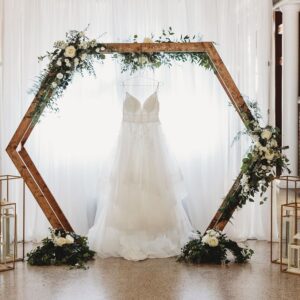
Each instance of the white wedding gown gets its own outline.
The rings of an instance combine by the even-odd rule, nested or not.
[[[182,176],[174,160],[168,150],[159,119],[159,104],[156,91],[143,104],[127,92],[123,106],[123,120],[116,149],[108,173],[100,191],[101,207],[97,213],[94,225],[89,231],[88,236],[90,247],[97,252],[100,257],[122,257],[129,260],[142,260],[148,258],[160,258],[178,255],[183,245],[187,242],[192,231],[191,225],[182,205],[182,201],[185,196]]]

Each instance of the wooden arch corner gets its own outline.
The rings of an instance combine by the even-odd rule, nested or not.
[[[26,142],[35,126],[32,117],[38,102],[38,97],[35,96],[25,115],[21,121],[6,150],[8,154],[18,170],[53,228],[63,228],[69,231],[73,231],[72,227],[32,160],[25,147]],[[197,43],[114,43],[104,44],[106,49],[103,53],[125,53],[170,52],[201,52],[207,53],[213,64],[215,69],[215,73],[218,79],[236,110],[244,123],[254,119],[249,109],[212,42],[199,42]],[[222,218],[223,209],[226,205],[229,198],[236,189],[239,183],[240,175],[239,175],[215,215],[208,227],[209,228],[217,228],[222,231],[229,220]],[[232,215],[237,206],[235,205],[230,207],[230,215]]]

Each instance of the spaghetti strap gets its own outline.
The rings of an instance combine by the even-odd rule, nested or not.
[[[156,91],[157,92],[158,91],[160,82],[158,80],[157,85],[155,92]]]

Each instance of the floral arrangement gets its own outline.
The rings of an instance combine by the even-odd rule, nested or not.
[[[245,133],[252,138],[252,143],[245,157],[242,162],[241,171],[237,185],[233,191],[234,192],[228,194],[225,206],[221,208],[223,213],[221,219],[227,220],[231,218],[233,210],[237,207],[241,207],[246,204],[247,201],[254,202],[255,195],[259,193],[261,205],[267,200],[267,197],[263,197],[271,182],[276,176],[276,170],[281,174],[285,170],[289,172],[288,164],[289,160],[282,151],[288,147],[280,147],[278,142],[280,139],[280,130],[269,125],[265,127],[260,127],[258,120],[255,119],[250,121],[246,121],[246,126]]]
[[[29,265],[69,265],[73,268],[81,268],[86,269],[86,262],[94,258],[95,252],[89,249],[87,242],[87,238],[76,234],[73,232],[68,232],[61,229],[50,229],[50,236],[42,240],[42,246],[38,246],[38,247],[27,254],[28,260]]]
[[[214,70],[214,66],[211,61],[208,55],[204,52],[187,52],[189,53],[181,52],[174,53],[170,52],[154,52],[152,53],[116,53],[112,56],[117,59],[118,59],[121,66],[121,72],[129,71],[132,74],[137,71],[144,68],[155,69],[160,67],[163,65],[171,67],[173,62],[185,62],[189,61],[190,63],[198,65],[208,70]],[[194,35],[191,37],[188,35],[182,35],[181,34],[179,38],[175,38],[175,34],[171,26],[166,30],[163,29],[161,35],[156,38],[153,34],[149,37],[139,40],[144,43],[169,43],[178,42],[182,43],[193,42],[199,42],[202,40],[201,36]],[[139,41],[138,35],[134,35],[132,39],[130,39],[131,42],[136,43]]]
[[[62,95],[65,90],[72,80],[75,72],[79,72],[83,76],[85,70],[90,75],[95,75],[93,63],[95,59],[101,63],[106,58],[103,52],[107,49],[103,44],[99,43],[94,39],[91,40],[87,38],[84,31],[80,31],[72,30],[66,34],[66,41],[59,40],[54,43],[54,51],[49,52],[45,55],[38,58],[40,62],[47,57],[50,61],[47,67],[45,68],[37,79],[35,85],[30,91],[36,95],[37,104],[33,116],[33,122],[35,123],[46,107],[50,111],[59,111],[56,102]]]
[[[83,76],[85,70],[90,75],[95,75],[93,64],[94,61],[104,62],[105,56],[104,52],[110,53],[112,52],[105,44],[97,42],[95,39],[90,40],[86,35],[86,30],[80,31],[73,30],[67,33],[65,41],[61,40],[54,43],[54,50],[43,56],[38,57],[40,62],[46,58],[50,60],[48,65],[37,79],[35,85],[30,91],[36,95],[37,105],[33,114],[33,121],[35,124],[46,107],[50,111],[59,111],[56,103],[72,80],[75,73],[78,72]],[[213,64],[206,53],[182,53],[184,52],[172,53],[163,52],[159,53],[114,53],[113,56],[121,65],[121,72],[130,71],[131,74],[141,69],[148,68],[154,69],[164,65],[171,67],[173,61],[178,62],[190,61],[191,63],[196,64],[210,70],[214,69]],[[201,40],[195,36],[191,37],[187,35],[183,36],[181,35],[179,39],[173,38],[174,34],[171,27],[167,30],[163,30],[161,36],[154,40],[153,34],[150,38],[144,38],[143,43],[182,42],[187,42],[197,41]],[[130,42],[137,42],[138,36],[134,35]]]
[[[181,254],[178,258],[178,261],[191,263],[196,264],[206,263],[217,264],[229,263],[230,261],[228,258],[228,250],[234,257],[234,262],[239,263],[244,263],[248,261],[252,256],[254,252],[253,250],[246,247],[241,247],[235,242],[229,239],[226,235],[217,230],[212,229],[207,231],[202,236],[200,232],[198,232],[198,238],[192,240],[185,245],[182,250]]]

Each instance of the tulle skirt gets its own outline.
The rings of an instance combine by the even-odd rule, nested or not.
[[[94,225],[89,231],[88,236],[90,247],[97,252],[100,257],[121,257],[131,260],[140,260],[148,258],[160,258],[178,255],[183,245],[188,241],[192,228],[182,203],[186,196],[182,176],[173,157],[169,151],[159,122],[145,123],[123,122],[115,151],[111,155],[106,172],[102,177],[99,192],[99,204]]]

